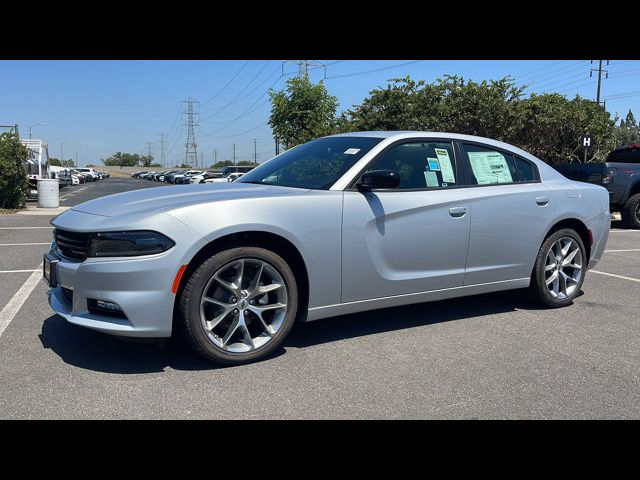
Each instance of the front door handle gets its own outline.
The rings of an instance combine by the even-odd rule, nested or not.
[[[466,213],[467,210],[466,207],[453,207],[449,209],[449,212],[451,216],[456,218],[463,217]]]
[[[536,201],[537,205],[541,206],[545,206],[548,205],[550,200],[549,197],[536,197]]]

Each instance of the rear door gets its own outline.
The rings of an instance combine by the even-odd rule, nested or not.
[[[459,142],[460,156],[470,197],[470,236],[464,284],[470,285],[510,280],[530,277],[541,242],[547,227],[553,220],[555,213],[553,192],[545,184],[541,183],[539,173],[535,164],[502,149],[474,142]]]

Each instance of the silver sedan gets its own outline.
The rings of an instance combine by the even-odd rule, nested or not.
[[[407,132],[357,132],[321,138],[285,151],[234,182],[190,185],[126,192],[83,203],[53,219],[54,241],[43,265],[51,308],[69,322],[114,335],[157,338],[169,337],[179,328],[197,352],[218,364],[241,364],[261,358],[280,346],[295,321],[307,321],[368,310],[527,287],[535,299],[550,308],[568,306],[580,291],[587,270],[595,266],[603,253],[610,229],[609,198],[605,188],[568,180],[542,161],[519,148],[490,139],[447,133]]]

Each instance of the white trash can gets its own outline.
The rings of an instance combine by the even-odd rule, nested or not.
[[[58,179],[39,179],[37,183],[38,201],[38,208],[59,208],[59,184]]]

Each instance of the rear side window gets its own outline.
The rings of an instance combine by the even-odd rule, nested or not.
[[[627,148],[619,150],[615,150],[610,153],[607,158],[607,162],[630,163],[640,163],[640,148]]]
[[[532,164],[529,162],[518,157],[516,157],[517,181],[522,182],[531,182],[536,181],[536,175]]]
[[[464,144],[464,150],[467,156],[470,168],[470,185],[486,185],[512,183],[519,181],[517,175],[514,157],[510,154],[488,148],[470,144]]]

